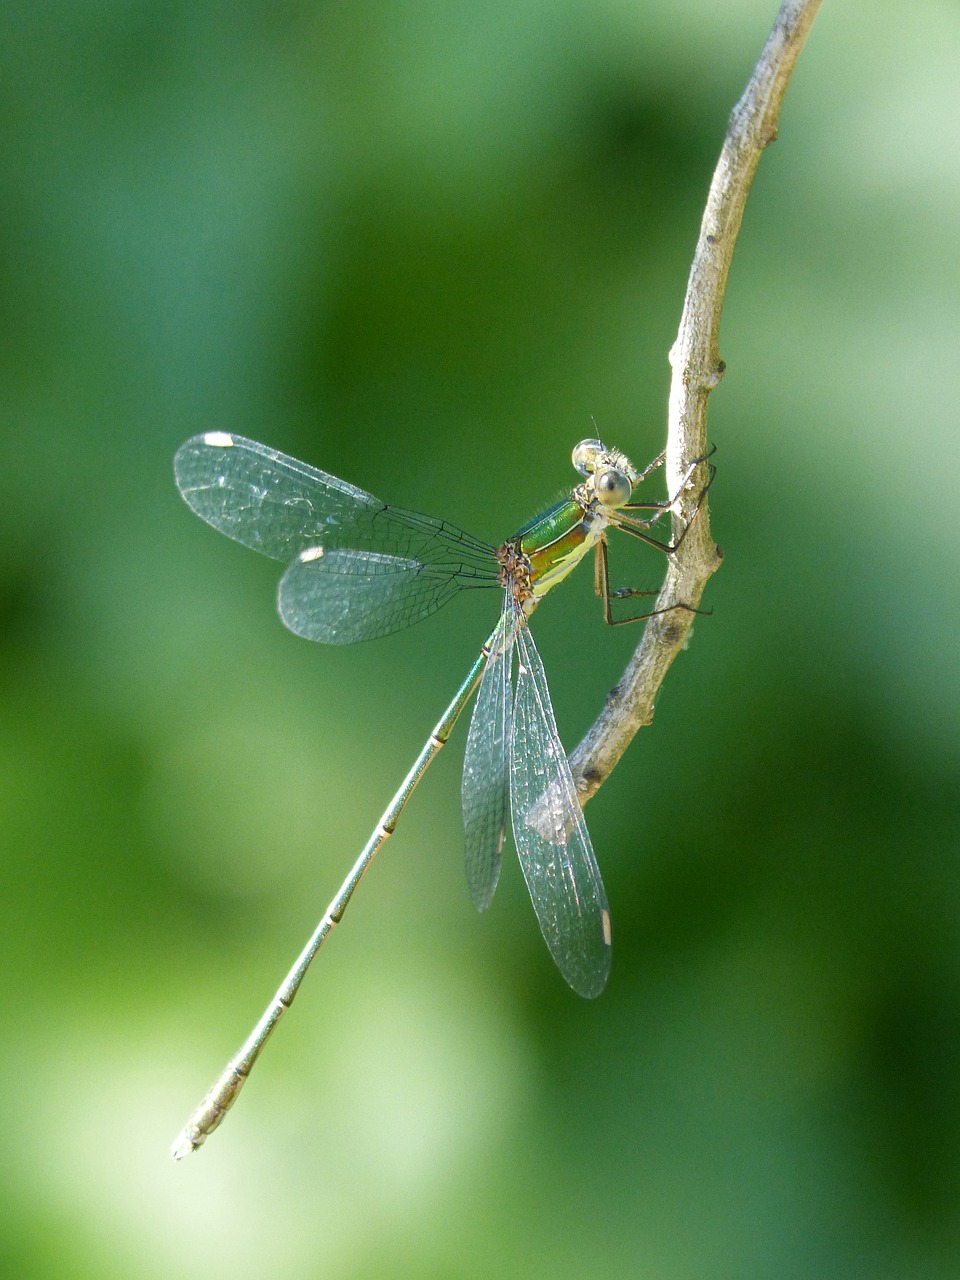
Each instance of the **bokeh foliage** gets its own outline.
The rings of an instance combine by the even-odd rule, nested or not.
[[[730,373],[711,403],[714,529],[727,553],[690,646],[661,691],[657,716],[587,812],[613,907],[616,963],[608,992],[591,1005],[565,990],[543,947],[514,865],[486,918],[474,917],[464,887],[457,792],[463,731],[430,775],[221,1135],[184,1167],[167,1161],[168,1141],[281,977],[486,632],[493,601],[466,601],[408,635],[339,653],[286,635],[272,609],[276,571],[193,519],[172,486],[172,451],[195,430],[235,429],[497,541],[570,482],[569,448],[595,428],[642,463],[662,447],[669,350],[707,184],[724,128],[773,17],[775,0],[254,3],[14,0],[0,15],[0,807],[4,1143],[0,1261],[16,1277],[376,1277],[937,1278],[955,1275],[960,1243],[960,726],[957,667],[960,148],[960,13],[952,0],[827,2],[788,93],[779,142],[763,159],[736,257],[722,335]],[[604,629],[585,572],[537,614],[537,631],[567,744],[589,723],[636,637]],[[633,546],[614,548],[619,580],[656,586],[663,566]]]

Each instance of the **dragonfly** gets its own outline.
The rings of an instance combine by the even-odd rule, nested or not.
[[[675,506],[702,458],[690,464],[677,497],[661,502],[632,500],[636,488],[663,460],[663,454],[639,471],[623,453],[589,438],[573,449],[572,464],[581,478],[568,495],[544,510],[496,548],[445,521],[385,503],[343,480],[240,435],[210,431],[184,442],[175,455],[175,480],[185,501],[207,523],[236,541],[287,565],[278,587],[278,609],[285,626],[302,637],[330,644],[348,644],[397,632],[426,618],[464,590],[497,588],[502,594],[500,617],[307,943],[254,1028],[190,1117],[171,1149],[176,1160],[196,1150],[224,1119],[282,1014],[289,1008],[314,957],[342,916],[362,876],[395,827],[411,795],[478,687],[467,739],[462,784],[467,879],[474,906],[485,911],[497,886],[508,826],[544,940],[563,978],[581,997],[596,998],[606,985],[611,961],[611,923],[608,902],[570,767],[556,727],[545,671],[528,625],[535,607],[593,550],[596,588],[610,625],[640,620],[662,610],[617,618],[613,602],[654,592],[610,587],[606,530],[615,528],[671,554],[678,549],[712,479],[712,468],[689,521],[673,543],[658,540],[649,529]]]

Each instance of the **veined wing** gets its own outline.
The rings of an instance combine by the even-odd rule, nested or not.
[[[285,625],[296,634],[318,642],[344,644],[380,637],[413,625],[438,609],[466,585],[459,571],[448,566],[423,563],[419,560],[354,549],[314,546],[300,554],[281,577],[278,593],[278,610]]]
[[[379,552],[438,567],[463,579],[462,585],[496,583],[497,567],[494,549],[448,522],[385,504],[363,490],[336,477],[244,437],[222,432],[212,432],[189,439],[175,456],[175,479],[183,497],[200,517],[231,538],[268,556],[288,563],[305,550],[317,546]]]
[[[510,762],[512,827],[521,866],[545,941],[564,978],[581,996],[598,996],[608,979],[611,957],[610,916],[606,896],[566,755],[558,735],[543,666],[527,625],[518,626],[519,671],[515,696]]]
[[[512,598],[509,592],[498,625],[488,641],[489,655],[472,715],[466,748],[462,785],[462,805],[464,821],[467,877],[472,900],[478,910],[483,911],[489,906],[497,886],[505,837],[508,806],[508,765],[513,702],[512,677],[516,622]]]

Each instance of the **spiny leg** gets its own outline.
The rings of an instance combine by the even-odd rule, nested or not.
[[[695,460],[688,467],[676,497],[667,503],[643,503],[629,504],[618,511],[611,522],[624,531],[672,556],[678,550],[698,513],[717,469],[711,465],[707,481],[698,497],[696,507],[675,542],[663,543],[645,531],[675,503],[682,493],[695,467],[708,458],[714,450],[708,454]],[[610,590],[607,540],[604,534],[597,543],[595,561],[595,591],[603,600],[604,620],[609,625],[618,625],[643,620],[676,609],[683,609],[693,613],[705,613],[682,601],[662,608],[625,618],[613,618],[612,600],[659,595],[658,591],[627,587]],[[638,520],[622,514],[625,509],[657,509],[657,514],[649,520]]]
[[[624,618],[614,618],[612,610],[612,600],[659,595],[659,591],[634,588],[624,588],[610,590],[607,546],[605,536],[596,543],[595,570],[595,580],[596,590],[603,603],[604,620],[607,625],[616,626],[643,620],[669,612],[675,609],[683,609],[693,613],[704,612],[681,602],[640,614]]]
[[[652,510],[658,513],[646,520],[634,522],[645,529],[653,524],[665,513],[673,508],[686,489],[696,467],[710,458],[716,450],[715,444],[707,453],[695,459],[688,465],[675,495],[667,501],[643,501],[626,503],[621,510],[631,511],[638,510]],[[707,482],[699,495],[697,510],[712,482],[716,468],[711,465]],[[656,465],[663,461],[665,454],[661,454],[638,476],[637,484],[649,474]]]
[[[624,514],[625,511],[642,507],[657,506],[661,504],[628,504],[611,514],[610,522],[617,527],[668,554],[674,554],[680,547],[701,508],[703,502],[716,474],[716,468],[710,465],[708,478],[698,496],[696,506],[675,542],[663,542],[649,535],[646,531],[657,518],[671,508],[681,495],[689,479],[689,474],[695,466],[705,460],[701,458],[690,464],[687,477],[677,495],[668,503],[662,504],[657,516],[650,520],[641,520]]]
[[[665,462],[666,456],[666,450],[664,450],[651,461],[638,475],[636,483],[639,483]]]

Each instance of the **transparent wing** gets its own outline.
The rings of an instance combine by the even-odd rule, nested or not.
[[[505,836],[508,804],[508,765],[512,710],[512,673],[516,623],[509,594],[499,622],[488,642],[489,655],[472,716],[466,747],[462,787],[462,805],[464,818],[467,880],[476,910],[484,911],[489,906],[497,885]]]
[[[607,899],[564,749],[558,735],[543,666],[527,625],[518,626],[519,671],[515,696],[510,762],[512,826],[521,866],[545,941],[561,973],[574,990],[586,997],[597,997],[607,982],[611,957],[611,931]]]
[[[182,496],[199,516],[226,535],[269,557],[288,562],[310,546],[341,547],[382,552],[442,567],[464,579],[487,585],[496,581],[495,549],[445,521],[387,505],[354,485],[249,439],[228,433],[212,432],[188,440],[175,455],[175,477]]]
[[[419,622],[444,604],[464,586],[458,571],[445,566],[427,565],[412,559],[350,549],[314,547],[307,550],[290,565],[279,581],[278,610],[285,625],[298,635],[320,642],[345,644],[386,635]]]

